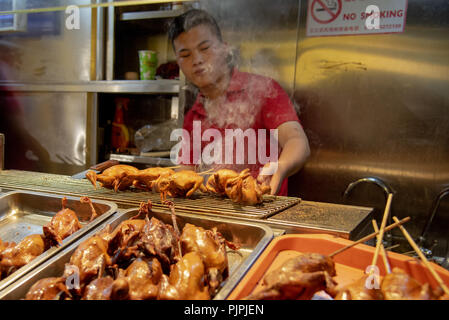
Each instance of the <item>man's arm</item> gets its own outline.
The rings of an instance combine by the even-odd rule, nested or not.
[[[275,194],[278,192],[283,180],[299,171],[302,168],[310,154],[310,149],[307,137],[300,123],[293,121],[288,121],[278,126],[278,139],[279,145],[282,149],[278,162],[278,166],[277,170],[273,175],[270,182],[271,194]]]

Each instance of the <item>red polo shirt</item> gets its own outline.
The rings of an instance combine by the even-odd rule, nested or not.
[[[297,114],[289,97],[277,82],[272,79],[262,76],[239,71],[234,68],[226,95],[218,106],[214,106],[209,114],[205,111],[205,97],[200,93],[191,109],[185,114],[183,128],[189,133],[190,143],[190,158],[181,157],[181,164],[194,164],[194,148],[197,155],[203,152],[205,147],[216,139],[216,135],[211,135],[207,138],[203,135],[207,129],[214,129],[215,134],[219,132],[223,138],[221,140],[221,165],[212,164],[213,169],[230,168],[240,172],[243,168],[250,168],[252,175],[257,178],[260,168],[264,165],[257,156],[259,139],[265,139],[266,156],[270,155],[270,129],[275,129],[286,121],[299,121]],[[240,129],[253,139],[245,138],[243,156],[241,155],[242,149],[237,147],[233,140],[233,149],[232,162],[225,161],[226,151],[231,150],[225,144],[227,132]],[[201,133],[202,139],[194,139],[194,121],[199,121],[201,125]],[[278,194],[286,196],[288,189],[287,179],[284,179]],[[278,158],[281,150],[274,156]],[[228,151],[228,160],[232,157]],[[259,135],[265,130],[265,135]],[[261,131],[258,129],[268,129]]]

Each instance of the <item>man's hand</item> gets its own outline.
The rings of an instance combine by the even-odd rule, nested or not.
[[[278,161],[274,167],[274,163],[267,163],[261,171],[258,178],[257,178],[259,182],[270,186],[272,195],[277,194],[284,179],[298,172],[302,167],[310,154],[310,150],[307,137],[306,136],[301,125],[297,122],[293,121],[282,123],[278,128],[278,136],[279,144],[282,150]],[[271,167],[271,169],[266,168]]]

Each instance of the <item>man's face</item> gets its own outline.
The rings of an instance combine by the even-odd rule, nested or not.
[[[186,32],[181,33],[174,41],[174,48],[178,64],[188,80],[200,89],[216,83],[219,78],[223,76],[228,69],[226,59],[228,50],[226,44],[220,41],[207,25],[198,25]]]

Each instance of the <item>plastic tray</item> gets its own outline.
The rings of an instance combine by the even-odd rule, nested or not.
[[[236,300],[246,298],[250,293],[255,293],[262,289],[262,281],[266,273],[277,268],[288,259],[298,255],[298,253],[314,252],[324,254],[329,254],[353,242],[348,240],[329,235],[320,234],[318,235],[286,235],[275,238],[264,251],[228,297],[229,300]],[[358,279],[363,275],[366,268],[371,264],[375,248],[364,244],[359,244],[337,255],[333,259],[335,263],[337,276],[333,278],[338,284],[338,286],[344,286]],[[402,269],[422,284],[428,282],[433,288],[437,288],[437,283],[429,271],[418,259],[392,252],[388,252],[387,254],[391,269],[398,267]],[[433,263],[432,264],[433,268],[440,276],[445,283],[449,286],[449,271]],[[387,273],[380,255],[377,264],[379,271],[379,276],[383,276]]]

